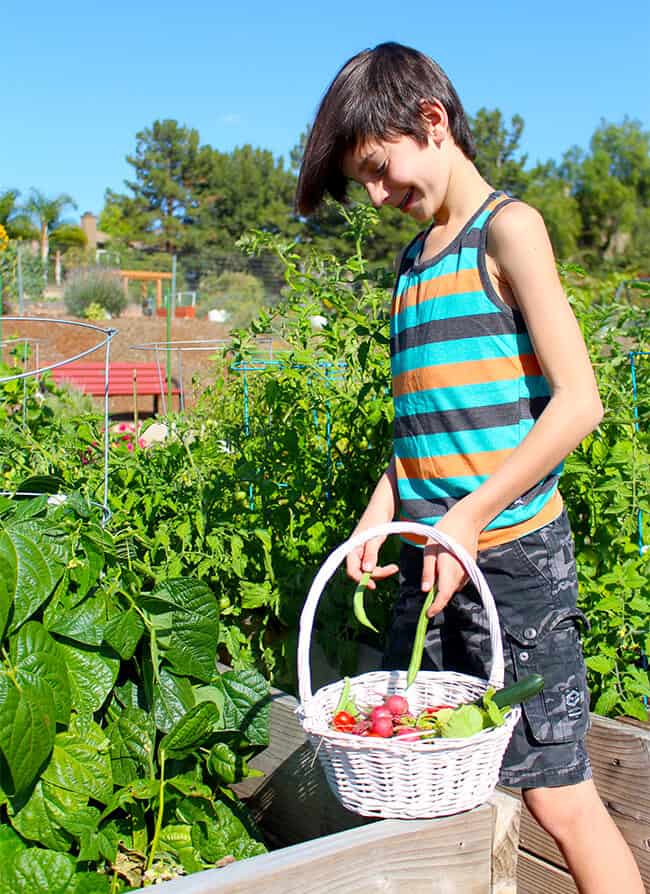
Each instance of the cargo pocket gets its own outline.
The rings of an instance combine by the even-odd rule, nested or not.
[[[568,609],[545,617],[538,627],[528,626],[524,628],[505,627],[506,637],[512,660],[514,678],[518,681],[533,673],[541,673],[545,682],[544,689],[536,696],[522,704],[522,712],[531,736],[539,744],[559,744],[581,739],[589,727],[589,697],[586,681],[586,673],[577,624],[588,623],[583,613],[576,609]]]

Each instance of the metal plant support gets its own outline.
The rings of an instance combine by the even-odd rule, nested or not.
[[[117,334],[118,330],[111,328],[105,329],[90,323],[52,318],[16,316],[2,316],[2,322],[37,323],[50,323],[78,327],[96,332],[104,336],[101,342],[69,358],[43,366],[39,366],[39,359],[35,368],[5,377],[0,377],[0,385],[17,380],[26,380],[32,377],[39,377],[44,373],[56,368],[62,367],[89,355],[105,347],[104,386],[104,408],[103,481],[102,524],[106,524],[111,515],[108,505],[109,483],[108,457],[109,453],[109,405],[108,396],[109,378],[110,344],[113,337]],[[34,494],[18,492],[14,494],[5,494],[9,496],[34,496]],[[25,420],[25,403],[23,403],[23,417]],[[27,358],[27,351],[25,347],[25,361]],[[23,391],[23,400],[27,399]]]

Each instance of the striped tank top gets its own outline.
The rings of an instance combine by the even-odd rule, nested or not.
[[[419,257],[429,230],[422,232],[407,246],[400,263],[391,307],[391,362],[395,416],[394,450],[401,519],[433,524],[457,501],[474,490],[498,468],[530,430],[550,399],[549,385],[541,371],[520,311],[503,302],[489,280],[485,256],[489,222],[498,209],[515,200],[498,191],[489,197],[448,246],[432,258],[420,263]],[[561,464],[494,518],[479,536],[479,550],[510,541],[550,523],[562,510],[562,501],[558,491]],[[405,539],[418,544],[422,539],[408,535]]]

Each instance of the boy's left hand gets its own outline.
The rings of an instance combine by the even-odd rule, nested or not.
[[[468,577],[464,567],[453,555],[437,544],[430,544],[424,548],[422,579],[422,590],[427,593],[435,582],[438,589],[434,601],[426,613],[431,617],[441,612],[457,591],[467,583]],[[459,511],[455,513],[456,507],[449,511],[435,527],[465,548],[472,558],[476,560],[479,530]]]

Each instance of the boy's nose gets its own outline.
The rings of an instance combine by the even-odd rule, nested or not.
[[[390,195],[390,191],[385,188],[382,181],[366,182],[366,190],[373,205],[378,208],[384,204]]]

